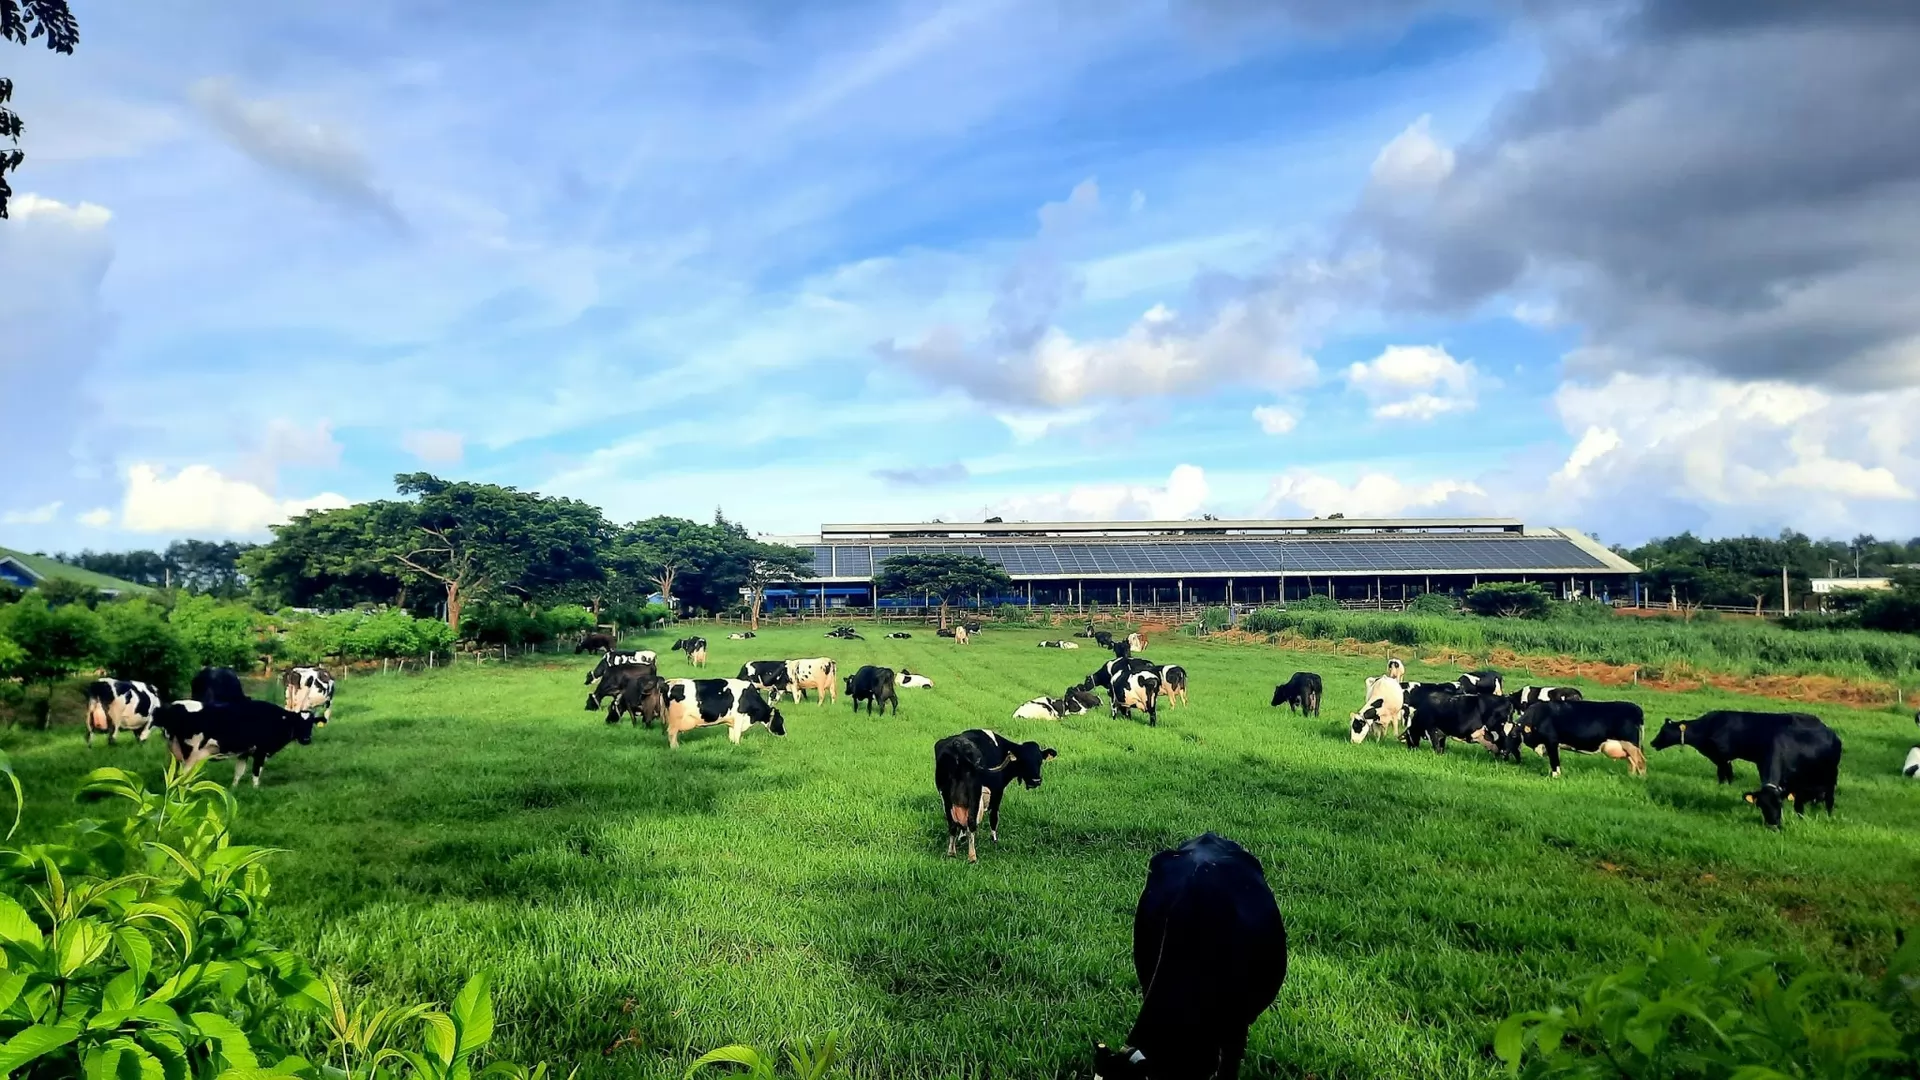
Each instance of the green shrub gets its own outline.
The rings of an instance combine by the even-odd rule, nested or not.
[[[1549,619],[1562,622],[1589,623],[1609,622],[1616,617],[1609,605],[1591,599],[1550,603],[1546,614]]]
[[[1552,600],[1537,584],[1517,582],[1487,582],[1474,586],[1465,597],[1467,608],[1480,616],[1510,618],[1545,618]]]
[[[219,601],[208,595],[195,595],[181,598],[170,613],[169,621],[185,646],[194,666],[228,667],[243,672],[251,670],[259,651],[256,638],[257,613],[243,604]]]
[[[23,598],[0,611],[0,636],[16,646],[0,658],[0,678],[20,679],[24,691],[36,684],[44,688],[34,705],[40,727],[49,725],[51,697],[54,683],[98,662],[106,642],[98,614],[81,604],[71,604],[52,609],[37,591],[29,591]]]
[[[1844,1080],[1912,1076],[1920,1054],[1914,1021],[1920,1018],[1920,939],[1908,940],[1895,955],[1871,1001],[1838,994],[1831,976],[1812,970],[1789,978],[1779,957],[1757,950],[1721,951],[1711,930],[1697,939],[1654,942],[1644,959],[1584,978],[1570,1003],[1511,1015],[1496,1031],[1493,1047],[1512,1075],[1532,1077],[1736,1080],[1787,1080],[1793,1078]]]
[[[1862,605],[1859,614],[1860,624],[1867,629],[1901,633],[1920,633],[1920,593],[1904,591],[1879,593]]]
[[[594,629],[598,622],[590,610],[580,605],[562,604],[547,609],[539,615],[552,639],[582,635]]]
[[[1202,611],[1200,622],[1203,629],[1209,633],[1226,629],[1229,624],[1229,612],[1226,606],[1209,606]]]
[[[160,609],[143,601],[126,601],[102,605],[98,610],[103,632],[103,646],[99,657],[101,665],[114,677],[144,681],[152,684],[163,697],[174,698],[187,686],[193,672],[193,656]]]
[[[1328,611],[1339,611],[1343,610],[1340,604],[1333,597],[1315,593],[1295,601],[1291,601],[1286,604],[1286,610],[1305,612]]]
[[[1460,603],[1450,594],[1428,592],[1415,597],[1408,603],[1405,610],[1410,614],[1428,616],[1448,616],[1460,614]]]
[[[736,1044],[717,1049],[704,1054],[690,1065],[685,1075],[690,1080],[702,1069],[714,1065],[727,1065],[740,1067],[746,1071],[737,1074],[751,1080],[779,1080],[776,1058],[749,1046]],[[824,1080],[840,1055],[840,1035],[832,1032],[817,1042],[807,1039],[788,1049],[785,1058],[791,1076],[796,1080]]]
[[[102,599],[101,593],[93,586],[72,579],[60,577],[50,577],[40,581],[35,588],[51,607],[59,607],[71,604],[79,604],[92,608]]]
[[[1289,627],[1289,623],[1283,610],[1276,607],[1262,607],[1249,612],[1242,617],[1239,625],[1242,630],[1255,633],[1276,633]]]

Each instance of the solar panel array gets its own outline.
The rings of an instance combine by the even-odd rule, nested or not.
[[[876,565],[897,554],[941,552],[983,557],[1018,577],[1072,577],[1078,575],[1128,575],[1140,577],[1174,577],[1186,574],[1227,574],[1274,575],[1354,572],[1405,573],[1483,570],[1524,572],[1573,570],[1608,571],[1606,563],[1564,538],[1507,536],[1445,537],[1428,535],[1393,539],[1245,540],[1167,542],[815,545],[815,575],[820,577],[869,578]]]

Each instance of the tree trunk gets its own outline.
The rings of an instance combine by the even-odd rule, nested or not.
[[[447,620],[449,627],[458,631],[461,612],[464,605],[464,601],[460,593],[460,585],[456,582],[447,582],[445,586],[446,594]]]
[[[945,630],[948,625],[948,600],[944,598],[939,607],[939,629]]]
[[[756,589],[748,596],[750,608],[749,616],[750,620],[749,630],[757,632],[762,600],[762,590]]]

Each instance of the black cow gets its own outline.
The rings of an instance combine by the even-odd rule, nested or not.
[[[258,787],[266,760],[292,742],[310,745],[317,717],[310,711],[293,712],[271,702],[248,700],[233,703],[207,704],[192,700],[173,702],[157,711],[153,722],[166,733],[171,754],[189,770],[210,758],[235,758],[233,786],[237,786],[251,761],[253,786]]]
[[[90,683],[87,690],[88,708],[85,735],[86,744],[91,747],[95,731],[106,733],[108,745],[115,745],[115,736],[119,730],[133,730],[138,741],[143,742],[148,738],[154,718],[164,703],[156,688],[144,682],[103,678]]]
[[[1114,639],[1112,635],[1105,631],[1093,631],[1090,635],[1095,642],[1102,647],[1111,649],[1114,644]]]
[[[651,729],[655,722],[664,720],[666,683],[651,667],[646,668],[628,667],[609,674],[608,679],[612,684],[607,695],[609,702],[606,722],[610,725],[618,723],[622,716],[638,722]]]
[[[1510,752],[1498,740],[1511,726],[1512,706],[1505,698],[1487,694],[1460,693],[1452,683],[1432,684],[1412,683],[1404,689],[1402,715],[1407,723],[1402,735],[1409,749],[1416,749],[1425,737],[1436,753],[1444,754],[1446,739],[1451,738],[1476,743],[1497,754]]]
[[[1276,686],[1269,707],[1277,707],[1283,704],[1288,705],[1291,711],[1301,715],[1318,716],[1323,692],[1323,683],[1320,675],[1310,672],[1295,672],[1287,682]]]
[[[1129,658],[1132,654],[1132,644],[1127,638],[1114,638],[1107,645],[1116,658]]]
[[[936,630],[936,636],[946,638],[952,638],[956,635],[953,628],[940,628]]]
[[[1456,681],[1462,693],[1500,695],[1503,689],[1500,673],[1487,669],[1477,671],[1461,674]]]
[[[1164,1080],[1176,1078],[1236,1080],[1252,1023],[1275,1001],[1287,974],[1288,955],[1285,923],[1258,859],[1234,842],[1209,832],[1153,857],[1134,921],[1133,960],[1143,992],[1142,1007],[1125,1045],[1117,1050],[1095,1046],[1095,1080]]]
[[[969,862],[977,862],[975,837],[981,818],[988,819],[991,839],[996,843],[1000,804],[1008,784],[1017,778],[1031,790],[1040,787],[1042,763],[1058,753],[1035,742],[1016,743],[986,729],[973,729],[938,741],[934,746],[935,784],[943,799],[949,831],[948,856],[956,855],[959,835],[966,835]]]
[[[856,712],[863,701],[867,704],[869,715],[873,713],[877,703],[881,715],[885,715],[886,707],[889,702],[893,705],[894,715],[897,716],[899,703],[896,686],[896,675],[892,668],[869,665],[860,668],[852,675],[846,678],[846,691]]]
[[[747,682],[763,691],[770,700],[777,701],[780,695],[791,688],[789,668],[786,660],[749,661],[743,665],[736,677]]]
[[[1527,709],[1515,723],[1509,724],[1500,739],[1501,754],[1517,759],[1521,745],[1534,749],[1548,760],[1551,777],[1560,776],[1559,751],[1564,748],[1582,753],[1601,753],[1611,758],[1628,760],[1631,775],[1646,775],[1646,759],[1641,747],[1644,717],[1641,707],[1631,702],[1583,701],[1540,702]]]
[[[884,636],[888,639],[909,639],[913,636],[907,632],[903,632],[895,631]]]
[[[600,707],[602,701],[609,701],[608,723],[616,723],[621,714],[633,715],[633,711],[640,704],[640,696],[628,693],[628,691],[658,677],[656,667],[651,664],[619,665],[609,669],[586,699],[585,710],[592,711]],[[657,714],[648,720],[658,718]]]
[[[1759,766],[1771,755],[1781,732],[1791,727],[1825,728],[1817,717],[1806,713],[1715,710],[1690,721],[1676,721],[1667,717],[1651,744],[1651,749],[1659,751],[1675,746],[1689,746],[1715,764],[1718,784],[1731,783],[1734,778],[1733,761],[1744,760]]]
[[[617,643],[611,634],[595,632],[584,635],[573,651],[576,655],[591,651],[606,652],[612,651]]]
[[[1744,795],[1747,801],[1760,807],[1766,825],[1777,828],[1781,823],[1782,798],[1794,802],[1796,814],[1803,815],[1805,803],[1824,801],[1831,816],[1842,749],[1840,738],[1825,724],[1811,714],[1714,711],[1688,722],[1665,721],[1652,746],[1657,750],[1676,745],[1691,745],[1715,763],[1721,783],[1732,780],[1732,760],[1752,760],[1758,767],[1761,789]]]
[[[191,699],[207,704],[222,703],[233,703],[248,700],[238,675],[229,667],[203,667],[193,676],[190,686]]]

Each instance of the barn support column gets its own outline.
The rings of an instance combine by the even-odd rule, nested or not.
[[[1134,607],[1134,582],[1130,578],[1127,583],[1127,605],[1130,610]]]
[[[1228,608],[1231,610],[1234,600],[1234,579],[1230,577],[1227,582],[1227,588],[1226,599]]]
[[[1182,616],[1184,613],[1184,608],[1186,601],[1186,593],[1184,585],[1184,577],[1177,579],[1177,605],[1181,610]]]

